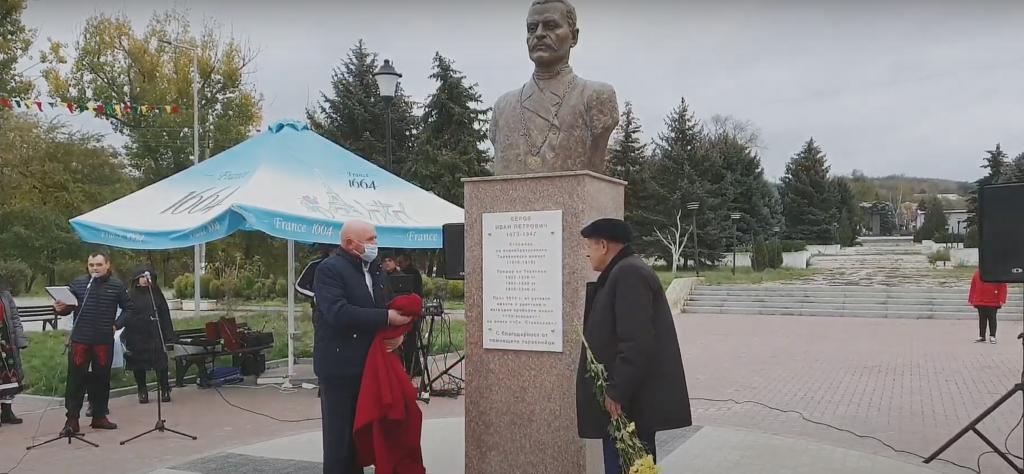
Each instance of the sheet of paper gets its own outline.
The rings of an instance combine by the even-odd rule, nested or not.
[[[77,298],[74,296],[69,287],[65,286],[56,286],[54,287],[45,287],[45,289],[50,296],[56,301],[61,302],[69,306],[77,306],[78,304]]]

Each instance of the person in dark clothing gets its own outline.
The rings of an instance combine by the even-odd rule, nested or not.
[[[423,374],[422,366],[423,362],[420,352],[421,342],[420,338],[422,323],[422,319],[417,319],[413,324],[412,328],[409,332],[410,337],[406,338],[402,345],[402,351],[403,365],[410,377],[421,377]],[[413,293],[423,298],[424,296],[422,275],[416,266],[411,256],[407,253],[400,254],[396,262],[398,267],[402,273],[413,277]]]
[[[588,375],[585,348],[581,349],[581,355],[577,377],[577,415],[579,436],[585,439],[603,439],[605,474],[621,474],[620,459],[613,440],[608,431],[611,420],[625,413],[635,425],[636,431],[656,461],[655,434],[659,432],[691,426],[692,421],[687,388],[678,339],[670,307],[658,276],[629,246],[633,233],[629,225],[620,219],[599,219],[582,229],[581,234],[586,241],[587,256],[594,271],[600,272],[597,281],[587,285],[584,318],[584,336],[597,361],[607,369],[608,383],[605,400],[598,400],[593,381]]]
[[[382,267],[385,272],[390,276],[399,274],[403,273],[399,269],[394,259],[390,256],[385,256],[382,260]]]
[[[29,347],[29,341],[20,318],[17,305],[8,288],[5,276],[0,275],[0,426],[21,424],[23,420],[15,415],[13,408],[13,401],[16,395],[21,392],[25,375],[21,352]]]
[[[311,322],[315,328],[318,321],[314,288],[314,283],[316,270],[320,263],[334,253],[336,247],[324,244],[318,244],[314,247],[319,253],[318,257],[307,264],[296,281],[295,288],[296,292],[309,299],[311,311]],[[317,397],[321,397],[321,392],[318,386]]]
[[[319,322],[314,329],[314,372],[319,380],[322,396],[323,474],[363,474],[363,469],[359,466],[353,435],[358,397],[368,353],[378,331],[391,326],[405,325],[412,319],[385,307],[393,299],[389,280],[377,262],[377,235],[373,224],[352,219],[344,224],[341,233],[342,249],[321,262],[317,268],[314,283]],[[384,342],[389,352],[397,349],[404,338]]]
[[[90,403],[93,407],[92,428],[97,429],[112,430],[118,427],[107,418],[113,356],[115,322],[118,308],[123,312],[131,312],[133,308],[131,299],[124,284],[110,274],[110,261],[104,253],[91,254],[88,260],[89,275],[77,278],[69,287],[77,302],[77,306],[58,301],[54,303],[55,313],[60,316],[73,315],[73,325],[68,346],[68,380],[65,396],[67,415],[65,431],[80,432],[79,419],[86,392],[90,392]],[[88,373],[91,365],[93,374]]]
[[[317,244],[316,248],[319,254],[314,260],[307,264],[297,279],[295,286],[296,292],[309,299],[310,303],[312,318],[312,322],[315,328],[317,321],[316,303],[314,289],[314,279],[317,267],[320,263],[334,252],[335,247],[324,244]]]
[[[126,369],[132,371],[138,388],[138,398],[141,405],[149,402],[147,372],[151,370],[156,373],[162,403],[171,402],[171,388],[169,380],[169,366],[165,345],[173,342],[175,334],[167,301],[156,281],[156,274],[145,265],[139,265],[134,269],[129,294],[132,300],[133,311],[123,311],[115,324],[117,328],[124,328],[121,338],[126,350],[125,359]]]

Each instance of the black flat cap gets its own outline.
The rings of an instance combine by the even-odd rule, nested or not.
[[[603,218],[594,221],[581,230],[581,237],[588,239],[601,239],[622,244],[629,244],[633,238],[633,231],[630,225],[621,219],[609,218]]]

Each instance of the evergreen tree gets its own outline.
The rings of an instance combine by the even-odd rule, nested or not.
[[[825,154],[812,138],[805,143],[800,152],[795,155],[786,166],[786,174],[782,178],[781,196],[786,227],[786,239],[799,240],[812,244],[830,244],[833,240],[833,223],[837,223],[839,215],[831,183]]]
[[[722,243],[726,251],[732,251],[731,213],[737,212],[743,215],[736,224],[736,244],[741,247],[751,245],[754,235],[766,235],[775,224],[771,211],[773,195],[770,185],[765,179],[760,157],[733,135],[721,133],[709,139],[709,145],[721,158],[721,170],[725,172],[723,183],[715,186],[714,192],[719,195],[729,193],[719,221],[727,224],[723,233],[729,236]]]
[[[454,67],[453,61],[435,52],[432,75],[428,76],[438,83],[437,87],[424,104],[419,127],[419,143],[416,160],[406,165],[403,175],[406,179],[461,207],[465,201],[462,178],[485,176],[490,174],[488,166],[493,157],[480,146],[487,140],[486,126],[489,109],[478,107],[482,100],[476,84],[467,84],[465,75]]]
[[[1024,182],[1024,152],[1022,152],[1013,159],[1009,165],[1009,170],[1007,174],[1008,179],[1005,180],[1008,182]]]
[[[838,207],[836,211],[839,217],[837,231],[837,239],[839,244],[845,247],[849,247],[853,245],[859,235],[859,227],[857,224],[859,221],[860,206],[853,187],[849,181],[842,177],[835,177],[832,181],[832,188],[835,195],[836,203]]]
[[[1002,182],[1004,174],[1008,174],[1010,170],[1008,166],[1008,155],[1001,149],[1001,145],[998,142],[994,149],[986,151],[985,163],[981,167],[988,170],[988,174],[975,182],[975,189],[971,191],[970,195],[967,200],[967,208],[968,216],[965,223],[968,234],[968,238],[965,247],[977,247],[976,236],[977,238],[977,232],[970,232],[975,229],[977,225],[978,199],[978,191],[981,187],[996,183]]]
[[[359,40],[351,49],[341,65],[335,68],[332,75],[330,95],[321,91],[321,99],[315,107],[307,110],[307,118],[313,130],[342,147],[382,168],[386,167],[386,129],[387,107],[380,98],[379,91],[374,75],[378,67],[377,54],[368,50],[363,40]],[[399,87],[392,105],[392,126],[394,174],[401,176],[405,164],[411,161],[416,137],[416,126],[418,121],[413,112],[414,104]]]
[[[934,240],[945,237],[948,232],[948,220],[944,210],[944,206],[941,199],[934,197],[929,203],[922,226],[915,232],[914,241],[919,242],[925,240]]]
[[[625,193],[625,219],[633,228],[637,235],[648,237],[654,235],[657,217],[651,213],[657,206],[654,200],[654,189],[650,182],[651,172],[651,162],[648,152],[648,144],[642,141],[642,129],[638,118],[634,113],[632,103],[626,100],[620,119],[619,124],[608,152],[607,170],[609,175],[627,182]],[[639,239],[635,245],[638,252],[647,255],[653,255],[665,250],[662,244],[645,239]]]
[[[656,157],[652,169],[651,181],[655,187],[656,203],[662,203],[652,210],[652,222],[657,229],[674,227],[676,214],[682,208],[686,217],[686,227],[692,227],[694,212],[685,209],[689,202],[700,202],[700,208],[696,213],[697,219],[696,246],[701,264],[716,264],[721,261],[724,244],[731,232],[728,206],[733,196],[722,154],[717,148],[707,146],[707,136],[702,126],[690,110],[683,98],[679,106],[672,111],[666,119],[666,131],[660,134],[655,149]],[[684,261],[696,261],[695,245],[685,248],[683,254]]]

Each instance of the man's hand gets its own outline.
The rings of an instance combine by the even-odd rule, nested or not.
[[[397,338],[383,341],[387,352],[392,352],[398,348],[402,344],[404,340],[404,335]]]
[[[388,319],[389,325],[394,326],[400,326],[411,322],[412,317],[404,316],[396,310],[388,310]]]
[[[605,407],[610,415],[612,420],[616,420],[621,414],[621,405],[610,398],[606,394],[605,401]]]
[[[53,306],[56,313],[61,313],[65,311],[67,307],[68,306],[64,303],[59,301],[55,301]]]

